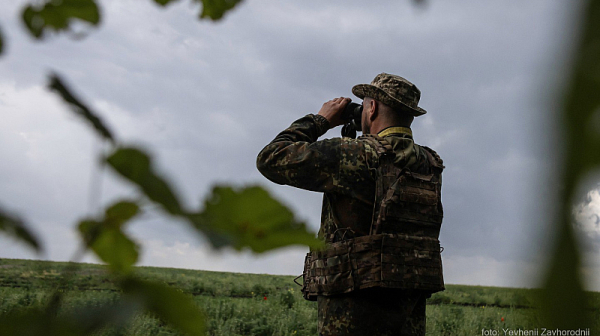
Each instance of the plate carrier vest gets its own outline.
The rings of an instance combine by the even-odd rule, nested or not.
[[[438,239],[443,216],[441,200],[441,173],[444,168],[443,162],[436,152],[427,147],[421,146],[427,160],[421,160],[410,167],[398,168],[393,163],[395,155],[389,142],[383,138],[373,135],[363,135],[359,139],[366,141],[376,149],[380,159],[377,174],[374,208],[369,235],[361,236],[326,244],[325,250],[312,251],[307,254],[304,265],[302,291],[305,299],[315,301],[318,295],[332,295],[346,293],[365,288],[376,287],[424,290],[431,293],[444,290],[441,257],[441,247]]]

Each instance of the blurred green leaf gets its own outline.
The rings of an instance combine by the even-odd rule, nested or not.
[[[579,251],[576,245],[573,229],[570,225],[562,225],[558,238],[557,246],[553,250],[554,254],[548,272],[541,301],[541,305],[546,321],[546,325],[563,330],[575,330],[590,327],[588,304],[586,295],[582,287]]]
[[[162,6],[165,6],[173,2],[178,1],[176,0],[152,0],[156,3]]]
[[[124,224],[138,213],[139,209],[136,203],[125,201],[121,201],[111,206],[106,210],[104,219],[98,220],[85,220],[80,222],[79,226],[79,230],[86,243],[95,253],[100,259],[107,263],[112,270],[119,273],[126,273],[130,271],[133,264],[137,263],[138,257],[138,246],[129,238],[123,233],[122,228]]]
[[[0,335],[48,336],[70,336],[97,335],[97,332],[108,326],[117,327],[124,327],[141,309],[141,305],[137,302],[133,300],[122,300],[117,303],[98,307],[96,306],[84,306],[78,307],[67,314],[56,314],[56,311],[51,309],[31,308],[27,308],[0,315]]]
[[[202,3],[202,11],[199,18],[209,18],[215,21],[221,19],[226,12],[234,8],[242,0],[194,0]]]
[[[206,19],[207,18],[216,21],[221,20],[224,14],[228,11],[234,8],[234,7],[243,0],[192,0],[201,4],[202,10],[199,17],[202,19]],[[162,6],[165,6],[178,0],[152,0],[156,3]]]
[[[561,123],[566,129],[566,135],[565,139],[567,147],[564,163],[566,168],[564,172],[565,192],[565,199],[571,196],[578,183],[585,174],[599,168],[600,162],[600,93],[600,32],[600,0],[590,0],[584,14],[583,29],[579,47],[576,51],[574,66],[572,71],[569,85],[566,89],[565,104],[562,110]]]
[[[295,220],[293,213],[261,187],[253,186],[236,190],[230,187],[217,186],[212,189],[212,194],[206,199],[203,212],[187,216],[196,227],[204,232],[209,232],[208,237],[217,241],[210,240],[216,247],[228,244],[239,250],[247,247],[258,253],[289,245],[297,244],[308,245],[314,248],[319,248],[321,243],[314,234],[307,231],[305,224]]]
[[[4,46],[2,30],[0,28],[0,55],[2,54],[4,50]]]
[[[70,106],[72,111],[86,120],[91,123],[93,127],[97,130],[100,135],[113,143],[116,142],[109,130],[104,124],[100,118],[78,99],[70,91],[63,82],[58,75],[54,74],[50,76],[50,81],[49,88],[57,92],[62,98]]]
[[[576,188],[586,175],[600,166],[600,90],[600,28],[600,0],[590,0],[584,10],[582,24],[579,46],[575,51],[573,67],[570,76],[569,85],[565,86],[565,101],[562,112],[560,125],[565,129],[564,150],[562,177],[562,183],[565,187],[559,196],[560,208],[556,223],[557,239],[545,282],[543,310],[547,325],[564,330],[584,328],[591,326],[586,295],[582,287],[579,250],[572,224],[572,207]]]
[[[80,20],[88,23],[92,25],[98,25],[100,21],[100,15],[98,5],[92,0],[51,0],[39,5],[30,5],[26,6],[23,12],[22,17],[26,27],[33,36],[38,39],[42,39],[48,30],[61,31],[68,31],[74,20]]]
[[[139,210],[138,205],[134,202],[128,201],[120,201],[109,207],[106,211],[106,217],[105,221],[112,223],[116,226],[122,226],[125,222],[129,220],[138,214]]]
[[[160,283],[151,282],[129,277],[120,282],[120,287],[122,288],[124,295],[138,302],[141,302],[145,310],[154,314],[162,320],[180,331],[189,335],[204,335],[205,323],[205,317],[203,313],[194,303],[191,297],[186,295],[180,290],[172,288]]]
[[[182,210],[179,201],[166,180],[156,174],[152,165],[150,157],[140,149],[132,148],[120,148],[106,159],[110,166],[114,168],[119,174],[140,187],[146,196],[163,207],[168,212],[175,215],[181,214]]]
[[[83,335],[82,330],[72,325],[69,321],[59,320],[43,309],[30,308],[11,313],[0,315],[0,335],[16,335],[39,336],[70,336]],[[72,321],[75,323],[78,321]]]
[[[4,211],[0,208],[0,230],[28,245],[39,253],[42,251],[41,246],[34,234],[28,229],[25,223],[15,216],[9,215]]]

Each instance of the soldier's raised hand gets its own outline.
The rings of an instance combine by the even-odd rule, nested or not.
[[[351,100],[350,98],[340,97],[324,103],[318,114],[326,118],[329,122],[331,128],[344,124],[344,123],[341,117],[344,109]]]

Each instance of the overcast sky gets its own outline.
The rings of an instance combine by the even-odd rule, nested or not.
[[[416,84],[422,92],[421,105],[429,114],[414,120],[413,129],[416,142],[436,149],[445,162],[443,197],[445,216],[440,236],[446,283],[535,287],[543,257],[551,244],[549,224],[553,210],[547,205],[556,187],[552,173],[559,153],[560,129],[552,120],[558,86],[566,68],[579,7],[572,1],[520,0],[492,1],[429,1],[421,7],[410,1],[371,3],[364,1],[323,2],[315,0],[297,2],[245,0],[219,23],[197,20],[198,7],[185,0],[162,9],[149,0],[100,1],[103,21],[99,29],[82,29],[88,36],[77,41],[62,34],[36,43],[25,32],[18,18],[24,1],[1,0],[0,24],[7,44],[5,55],[0,60],[0,205],[24,217],[43,238],[49,260],[69,260],[77,248],[76,221],[116,199],[137,194],[135,190],[96,164],[104,147],[87,126],[68,112],[62,102],[45,88],[50,71],[58,72],[82,99],[95,109],[123,142],[141,144],[150,150],[161,171],[168,175],[188,206],[196,207],[215,182],[239,186],[259,183],[277,196],[316,232],[319,224],[321,194],[270,184],[255,168],[256,155],[275,135],[301,116],[318,111],[323,102],[339,96],[352,97],[351,86],[369,82],[380,72],[399,74]],[[277,274],[300,274],[306,248],[287,248],[263,255],[210,250],[203,238],[156,212],[148,211],[130,226],[130,232],[143,247],[141,265]],[[594,188],[574,210],[585,246],[589,287],[598,290],[599,262],[600,231],[599,227],[600,195]],[[24,247],[7,238],[0,238],[0,258],[39,258]],[[340,128],[329,131],[324,137],[340,136]]]

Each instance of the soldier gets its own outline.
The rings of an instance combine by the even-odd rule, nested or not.
[[[281,133],[258,154],[257,167],[263,175],[273,182],[324,193],[319,237],[326,242],[325,250],[308,252],[305,262],[303,292],[305,299],[318,301],[318,335],[425,335],[425,303],[430,294],[444,289],[440,251],[438,238],[443,214],[441,200],[441,174],[444,167],[441,158],[432,150],[414,143],[410,127],[414,118],[427,112],[418,106],[420,92],[414,84],[399,76],[381,73],[369,84],[356,85],[352,89],[352,93],[363,100],[361,123],[363,135],[357,139],[346,137],[317,141],[328,129],[344,124],[342,113],[351,99],[340,97],[324,103],[317,115],[311,114],[299,119]]]

